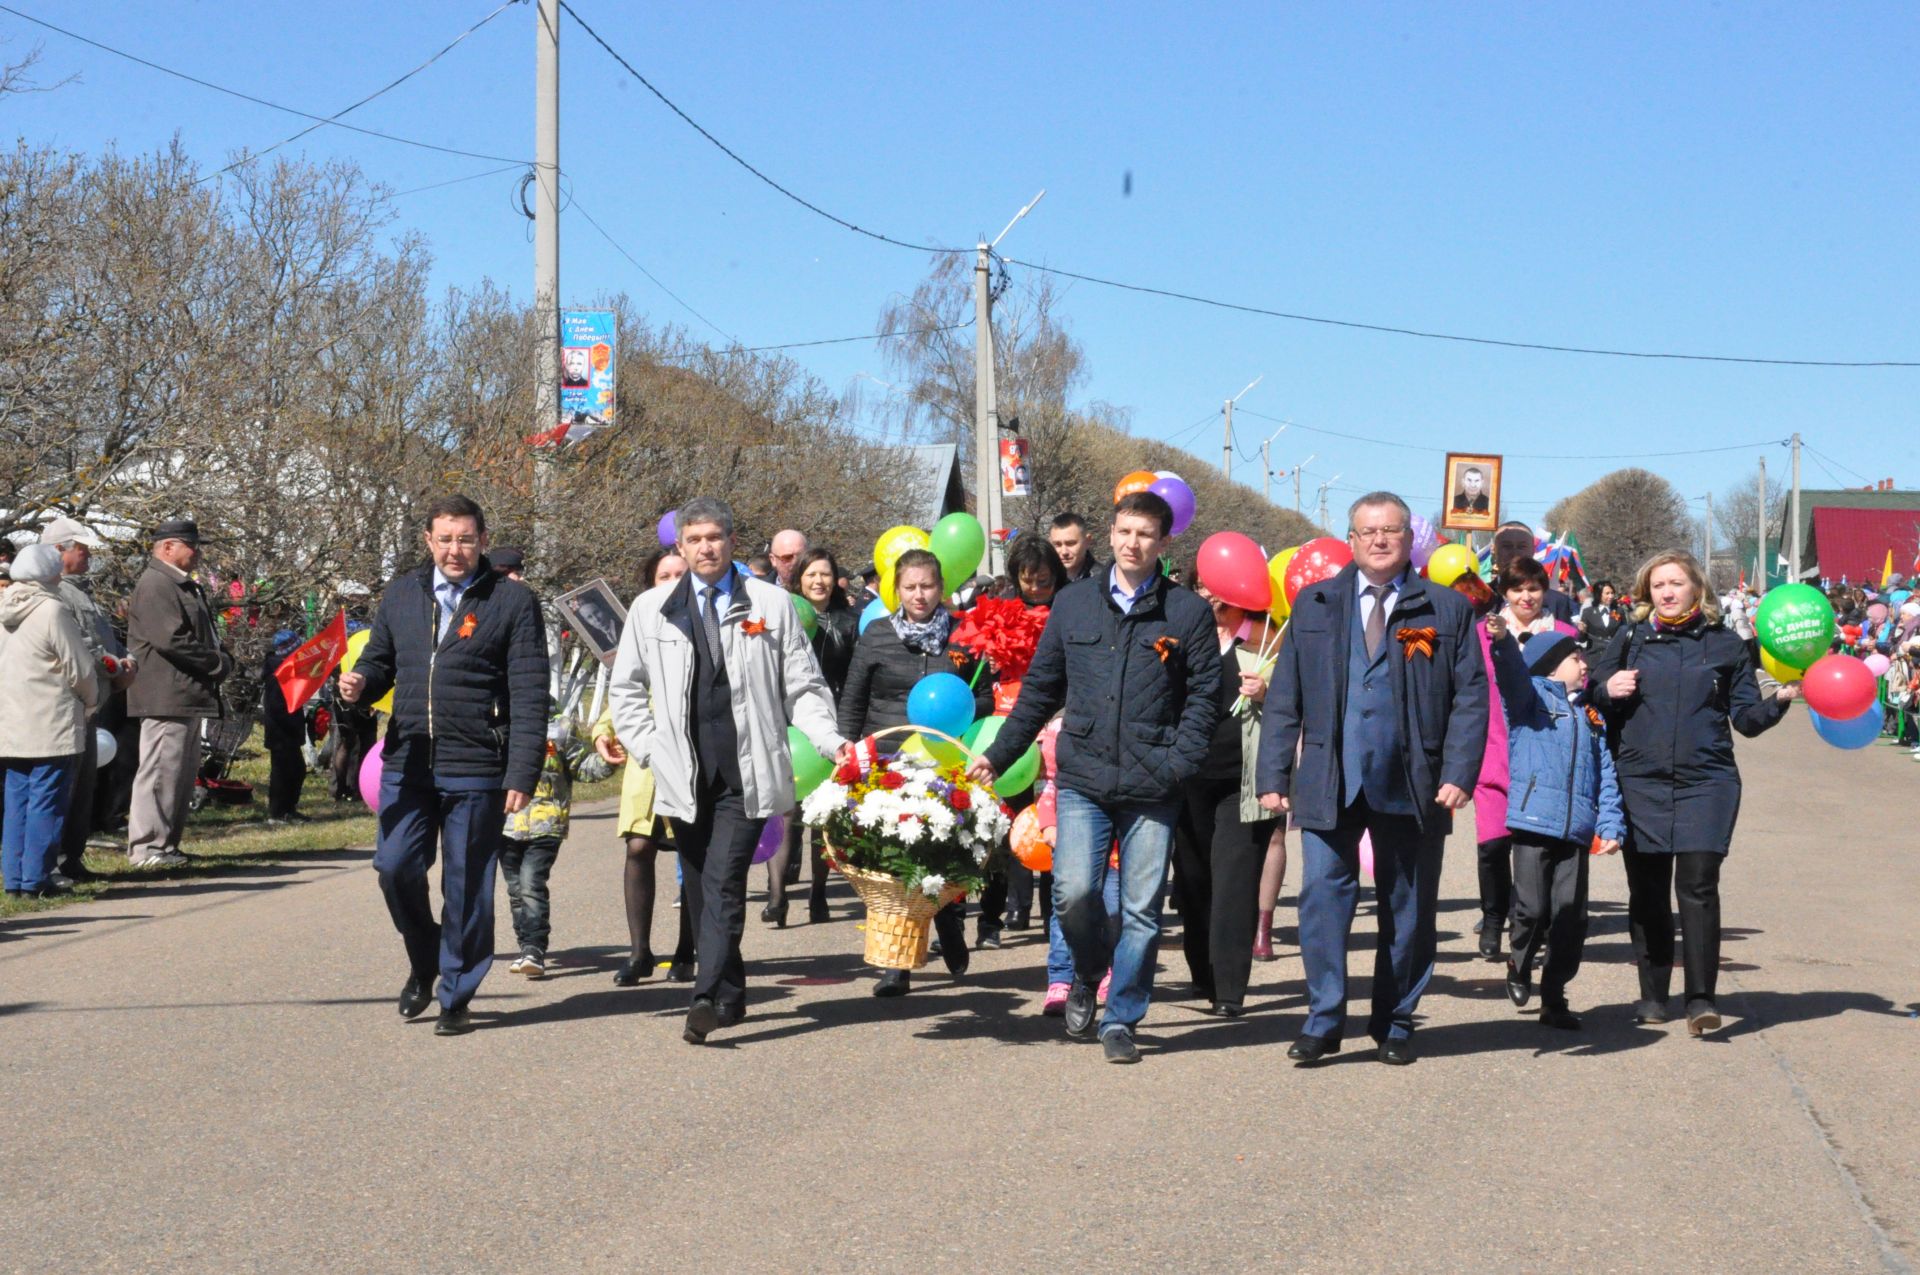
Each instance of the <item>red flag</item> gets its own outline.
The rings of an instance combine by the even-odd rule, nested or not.
[[[325,682],[330,673],[341,661],[348,649],[344,609],[338,611],[331,621],[311,638],[286,656],[277,667],[274,675],[282,690],[290,712],[298,712]]]

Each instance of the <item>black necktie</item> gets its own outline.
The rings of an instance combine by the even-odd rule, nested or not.
[[[1376,601],[1365,622],[1364,635],[1369,660],[1377,658],[1385,637],[1387,603],[1386,599],[1391,587],[1387,585],[1369,585],[1365,591]]]
[[[708,586],[704,589],[705,597],[702,620],[705,637],[711,657],[717,665],[723,664],[723,651],[721,637],[720,619],[717,610],[717,600],[719,593],[717,586]]]

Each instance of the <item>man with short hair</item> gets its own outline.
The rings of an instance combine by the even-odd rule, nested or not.
[[[88,719],[62,832],[62,843],[54,877],[70,881],[88,880],[95,876],[84,864],[84,852],[90,835],[99,768],[96,724],[112,692],[125,691],[134,681],[134,667],[107,617],[92,596],[89,575],[92,548],[100,543],[96,534],[83,523],[65,516],[52,519],[41,532],[40,543],[51,545],[60,553],[63,573],[58,588],[59,599],[74,618],[101,685],[98,705]]]
[[[1069,583],[1087,578],[1094,573],[1098,565],[1092,551],[1085,520],[1079,514],[1069,511],[1060,514],[1053,519],[1048,532],[1048,540],[1066,567]]]
[[[200,561],[202,539],[196,523],[185,517],[160,522],[152,534],[151,561],[137,582],[128,607],[128,645],[139,671],[128,691],[128,714],[142,719],[139,763],[129,816],[128,855],[134,867],[171,866],[186,862],[179,847],[200,764],[199,737],[201,720],[224,716],[219,687],[233,669],[233,659],[218,641],[212,609],[192,573]]]
[[[787,529],[778,532],[772,539],[769,555],[774,572],[774,582],[791,591],[795,584],[794,575],[799,559],[808,552],[810,545],[805,534],[797,530]]]
[[[1477,466],[1467,466],[1460,472],[1460,487],[1456,490],[1452,503],[1452,510],[1457,513],[1485,514],[1490,512],[1490,504],[1486,489],[1485,472]]]
[[[1496,531],[1493,540],[1493,565],[1496,578],[1509,562],[1521,558],[1534,557],[1538,541],[1530,525],[1517,521],[1507,521]],[[1578,627],[1579,609],[1573,598],[1549,585],[1541,609],[1552,618]]]
[[[840,757],[848,743],[837,731],[833,701],[788,591],[735,569],[733,511],[722,501],[702,496],[681,506],[677,518],[678,551],[690,566],[686,576],[643,592],[631,605],[611,674],[610,707],[615,730],[632,766],[652,768],[656,811],[671,821],[683,869],[684,904],[694,916],[698,965],[682,1039],[701,1045],[714,1030],[740,1023],[747,1011],[741,945],[751,856],[769,818],[793,810],[795,797],[787,728],[797,725],[823,755]]]
[[[1194,592],[1174,587],[1158,570],[1173,516],[1167,501],[1150,491],[1126,495],[1115,506],[1110,532],[1114,563],[1106,573],[1069,585],[1056,594],[1015,706],[995,741],[969,773],[988,784],[1020,758],[1054,714],[1065,710],[1058,744],[1057,841],[1054,857],[1054,907],[1075,968],[1064,1014],[1068,1035],[1084,1039],[1094,1027],[1096,986],[1112,970],[1106,1012],[1097,1030],[1107,1062],[1134,1063],[1140,1058],[1133,1036],[1149,1007],[1169,854],[1182,785],[1202,769],[1218,716],[1222,666],[1211,610]],[[1103,893],[1111,845],[1118,840],[1122,922],[1117,940],[1110,933]]]
[[[458,1036],[472,1030],[469,1005],[493,961],[495,869],[506,816],[527,806],[545,759],[549,706],[547,644],[538,602],[526,587],[495,571],[487,556],[485,513],[465,495],[437,499],[427,511],[425,540],[432,560],[395,578],[383,596],[364,650],[352,671],[339,677],[339,696],[348,704],[376,702],[391,688],[395,693],[384,753],[375,868],[392,919],[404,942],[411,972],[397,1003],[403,1018],[417,1017],[433,998],[436,975],[441,1007],[435,1035]],[[428,878],[437,853],[443,854],[441,919],[433,917]]]
[[[1305,587],[1296,598],[1263,713],[1255,780],[1263,809],[1287,813],[1302,831],[1303,871],[1298,905],[1310,1016],[1288,1057],[1308,1065],[1340,1050],[1345,1028],[1347,946],[1358,895],[1358,852],[1361,836],[1371,834],[1379,917],[1370,1031],[1384,1064],[1411,1063],[1414,1016],[1434,966],[1437,899],[1443,845],[1455,811],[1465,805],[1476,783],[1485,746],[1490,697],[1471,604],[1452,590],[1427,584],[1411,567],[1411,511],[1393,492],[1364,495],[1348,511],[1353,562],[1330,580]]]

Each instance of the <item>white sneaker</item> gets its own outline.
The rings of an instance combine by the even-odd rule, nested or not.
[[[512,968],[516,972],[520,973],[529,978],[536,979],[544,977],[546,970],[544,954],[535,949],[526,949]]]
[[[525,973],[525,956],[518,957],[507,967],[509,973],[520,974]]]
[[[188,862],[187,856],[174,851],[165,851],[140,859],[131,861],[131,866],[137,868],[157,868],[179,866]]]

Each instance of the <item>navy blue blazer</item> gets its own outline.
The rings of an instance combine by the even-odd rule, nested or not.
[[[1489,708],[1488,687],[1471,605],[1459,594],[1410,574],[1388,621],[1392,692],[1408,747],[1404,761],[1407,783],[1422,828],[1451,828],[1451,813],[1434,804],[1439,786],[1449,783],[1471,793],[1478,777],[1485,746]],[[1293,607],[1265,704],[1256,774],[1258,792],[1288,794],[1294,823],[1303,828],[1326,832],[1336,826],[1342,809],[1340,764],[1351,624],[1355,621],[1357,567],[1349,565],[1332,579],[1302,590]],[[1425,628],[1436,630],[1431,655],[1408,651],[1395,634]]]

